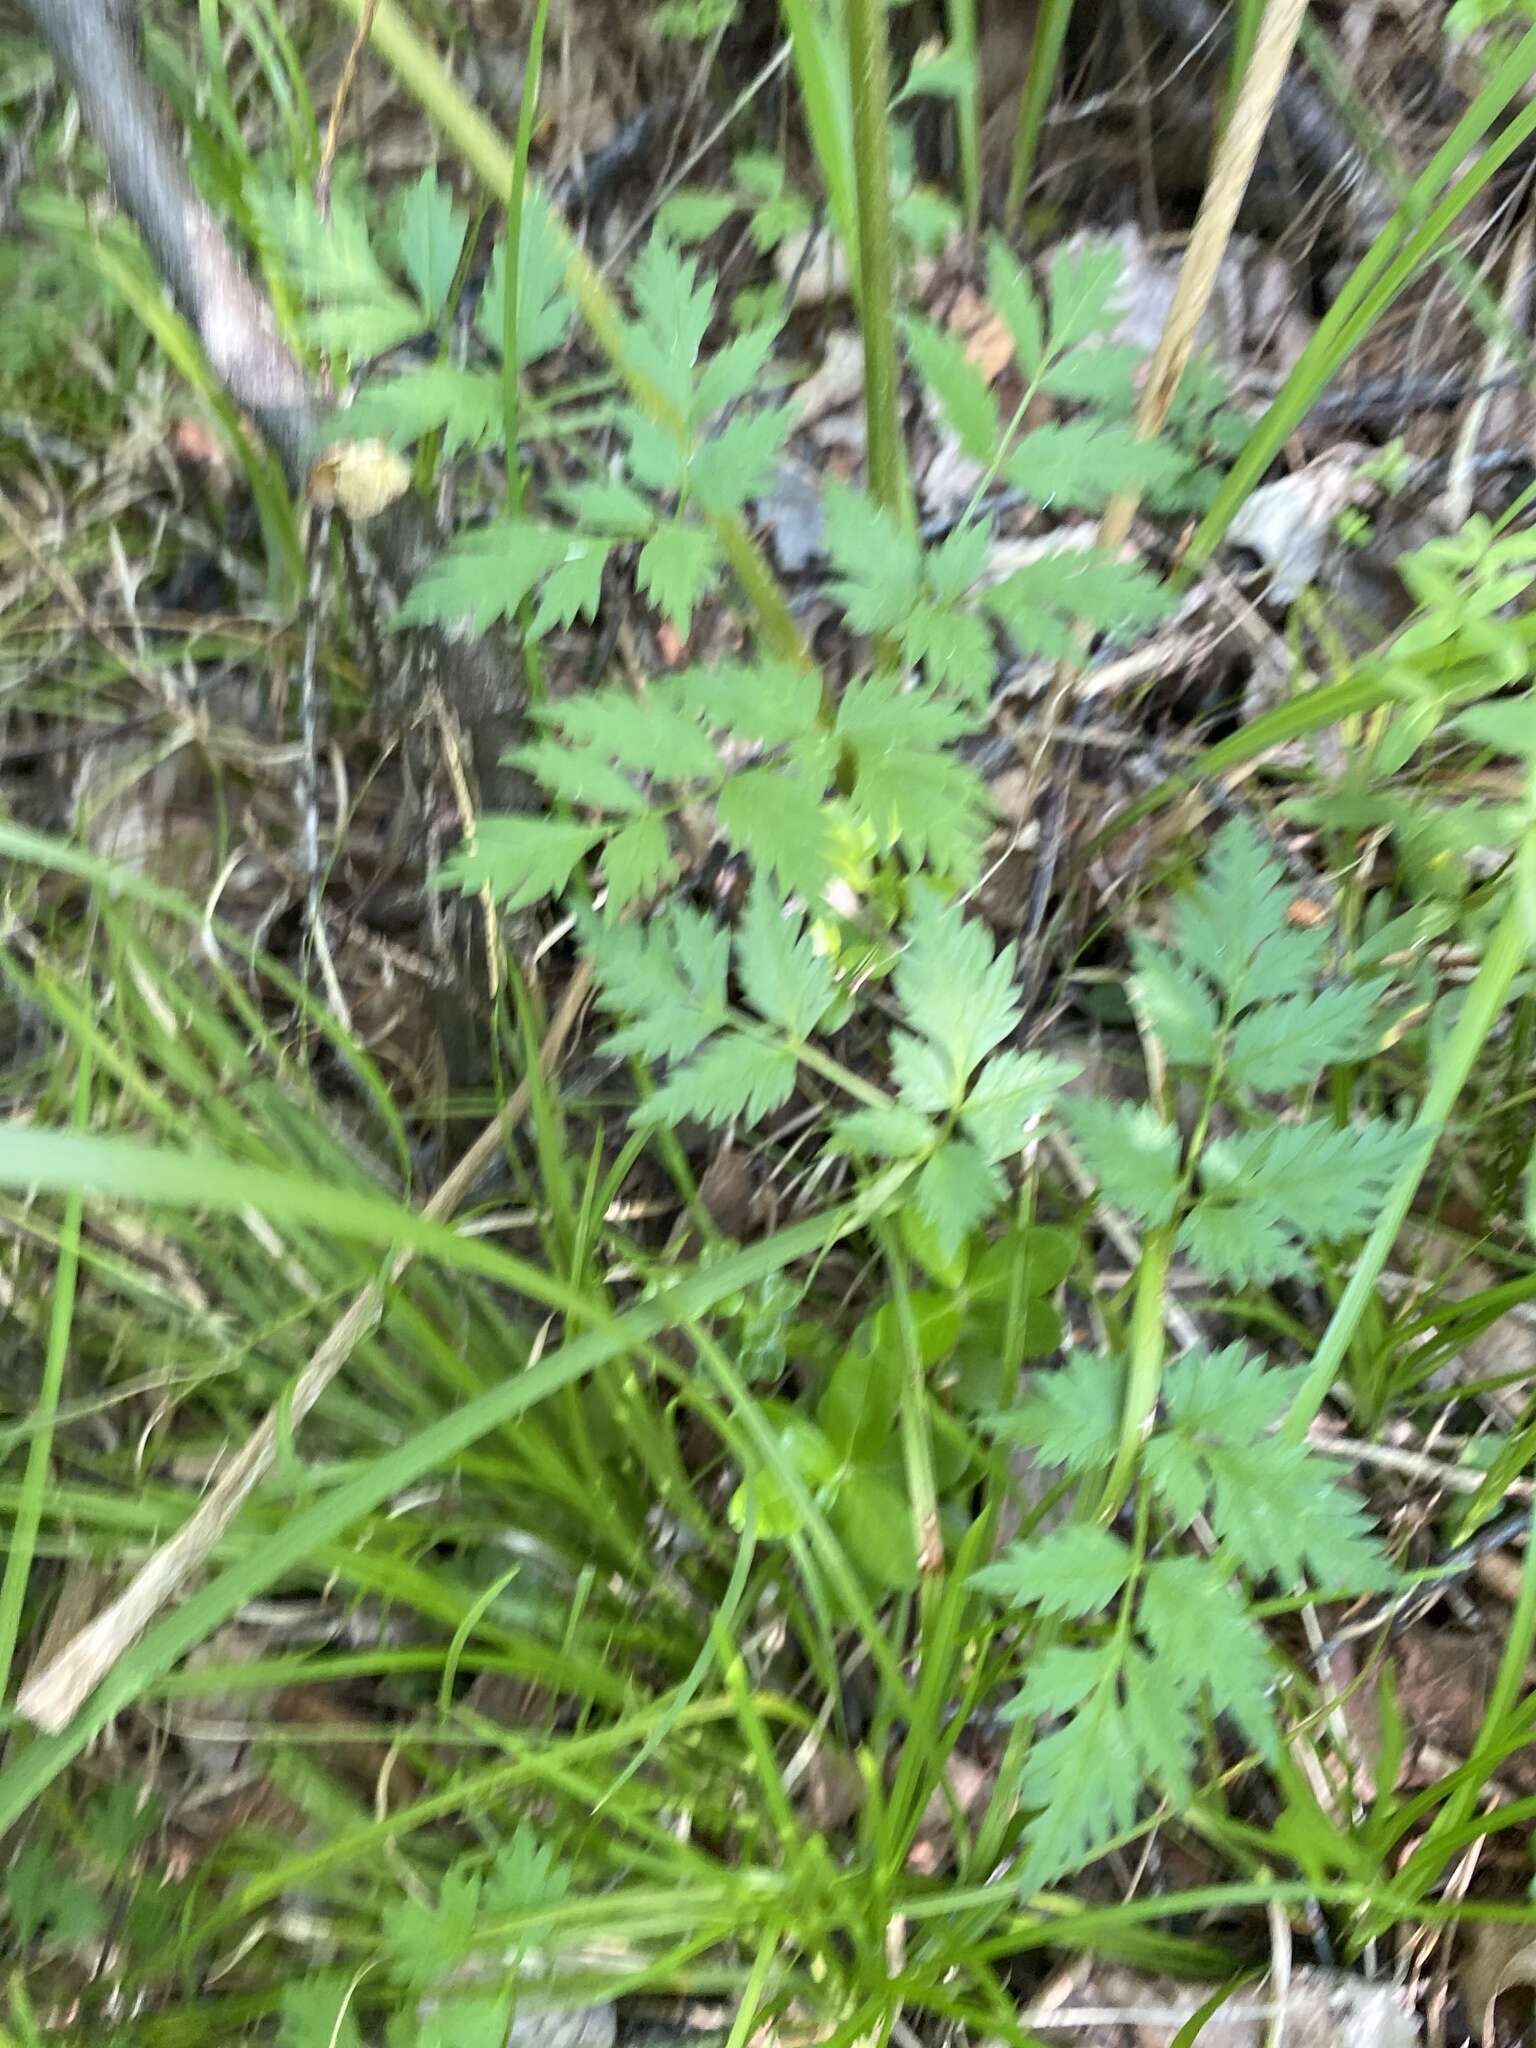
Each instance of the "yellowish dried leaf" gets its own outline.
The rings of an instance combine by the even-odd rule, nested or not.
[[[341,443],[329,449],[312,468],[308,481],[308,495],[313,503],[322,507],[338,507],[356,522],[374,517],[401,497],[411,482],[410,465],[381,439]]]

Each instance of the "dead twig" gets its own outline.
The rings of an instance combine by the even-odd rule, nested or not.
[[[321,218],[325,218],[328,210],[330,186],[344,117],[371,34],[378,0],[367,0],[345,61],[333,102],[323,142],[314,188],[315,203]]]

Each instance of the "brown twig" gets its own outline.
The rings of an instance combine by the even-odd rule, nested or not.
[[[365,0],[365,6],[342,70],[327,125],[314,186],[314,196],[317,210],[323,220],[328,210],[330,186],[345,113],[372,31],[378,0]]]
[[[415,1258],[413,1249],[395,1252],[384,1274],[361,1291],[327,1335],[286,1397],[267,1415],[182,1529],[152,1554],[123,1593],[22,1686],[16,1704],[22,1715],[47,1733],[64,1729],[86,1698],[217,1545],[250,1494],[275,1463],[281,1430],[293,1433],[382,1314],[386,1290],[396,1284]],[[423,1216],[441,1222],[457,1210],[528,1110],[531,1092],[525,1080],[424,1205]],[[554,1067],[586,1001],[591,977],[583,967],[570,983],[540,1049],[540,1068],[546,1074]]]

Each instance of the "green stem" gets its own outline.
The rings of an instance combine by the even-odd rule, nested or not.
[[[1072,12],[1072,0],[1046,0],[1037,17],[1028,70],[1021,93],[1009,184],[1005,204],[1005,219],[1010,227],[1014,226],[1028,192],[1044,117],[1059,66],[1061,53]]]
[[[900,1390],[900,1424],[907,1481],[926,1620],[944,1565],[927,1401],[927,1386],[915,1317],[912,1309],[906,1265],[894,1231],[884,1219],[876,1230],[891,1278],[897,1324],[901,1340],[903,1369]]]
[[[413,27],[396,0],[378,0],[370,41],[469,166],[500,201],[511,190],[515,157],[493,125],[476,109]],[[623,314],[595,267],[576,243],[561,233],[565,262],[564,281],[588,330],[646,414],[691,448],[687,423],[659,386],[628,358]],[[757,618],[762,641],[769,651],[807,671],[816,668],[810,649],[767,562],[739,518],[711,522]],[[368,0],[334,0],[339,10],[360,21]]]
[[[887,0],[847,0],[855,185],[860,257],[858,308],[863,340],[869,488],[878,503],[907,522],[911,516],[911,498],[900,419],[900,378],[895,329],[895,251],[891,218],[888,120],[889,66],[885,15]]]
[[[867,1107],[887,1110],[893,1106],[893,1098],[874,1084],[866,1081],[809,1041],[795,1045],[796,1056],[801,1063]],[[771,1042],[782,1042],[775,1036]]]
[[[1323,1405],[1369,1304],[1436,1145],[1477,1059],[1509,997],[1514,981],[1529,955],[1531,938],[1527,909],[1514,882],[1508,888],[1508,900],[1449,1038],[1435,1060],[1433,1080],[1411,1128],[1420,1141],[1392,1188],[1314,1356],[1313,1364],[1289,1411],[1283,1433],[1293,1441],[1300,1441]]]
[[[509,188],[504,265],[503,352],[503,402],[505,426],[506,498],[508,515],[515,519],[523,512],[527,481],[520,457],[521,419],[521,247],[529,152],[537,109],[549,0],[538,0],[530,35],[514,148],[513,173]],[[531,634],[533,604],[531,596],[525,597],[517,615],[529,701],[537,706],[546,696],[542,654]]]
[[[1127,1384],[1118,1445],[1098,1511],[1100,1521],[1111,1522],[1126,1498],[1143,1442],[1154,1417],[1160,1392],[1164,1352],[1163,1330],[1167,1281],[1174,1240],[1173,1226],[1165,1225],[1149,1231],[1143,1243],[1131,1319]]]
[[[950,45],[970,66],[969,84],[955,102],[963,203],[967,233],[973,237],[979,228],[981,199],[980,80],[977,43],[976,0],[947,0],[947,15]]]
[[[503,393],[506,446],[507,506],[515,518],[523,507],[525,479],[519,456],[521,397],[520,360],[520,310],[521,246],[529,151],[537,107],[549,0],[537,0],[527,54],[508,194],[508,212],[504,258]]]

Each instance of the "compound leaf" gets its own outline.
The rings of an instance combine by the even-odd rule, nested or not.
[[[525,369],[561,347],[569,331],[574,309],[564,284],[566,258],[552,212],[542,189],[531,183],[526,188],[519,244],[517,353],[519,369]],[[477,332],[499,361],[505,340],[506,244],[498,240],[476,317]]]
[[[1033,1606],[1045,1613],[1084,1618],[1107,1608],[1125,1586],[1135,1564],[1131,1550],[1120,1538],[1092,1523],[1073,1523],[1011,1545],[1001,1558],[972,1574],[970,1584],[1010,1606]]]
[[[460,537],[436,557],[411,589],[395,616],[396,625],[466,622],[476,633],[484,633],[495,621],[514,616],[541,578],[566,560],[571,538],[561,530],[530,521],[502,518]]]
[[[726,987],[729,964],[729,934],[690,906],[679,906],[643,927],[636,923],[583,924],[584,949],[592,961],[601,1007],[629,1021],[611,1042],[615,1050],[652,1060],[685,1058],[728,1021]]]
[[[630,819],[608,842],[600,858],[607,894],[605,909],[611,917],[636,899],[649,896],[674,879],[678,867],[662,819],[651,811]]]
[[[407,1895],[385,1904],[381,1917],[381,1947],[395,1980],[424,1986],[447,1974],[473,1951],[481,1882],[462,1858],[444,1873],[435,1904],[428,1906]]]
[[[942,1257],[951,1257],[965,1239],[1006,1200],[1007,1184],[999,1168],[967,1141],[954,1138],[936,1150],[919,1171],[914,1187],[915,1201],[932,1228]]]
[[[1234,1028],[1226,1071],[1231,1083],[1267,1092],[1282,1091],[1314,1080],[1328,1065],[1367,1057],[1379,1039],[1373,1016],[1388,983],[1382,979],[1341,984],[1312,993],[1283,997],[1247,1011]]]
[[[1028,277],[1002,239],[994,235],[988,243],[988,291],[991,302],[1006,325],[1013,340],[1019,367],[1027,382],[1036,378],[1045,361],[1045,326],[1039,299]]]
[[[794,1087],[798,1067],[792,1048],[732,1031],[712,1039],[688,1064],[673,1071],[666,1083],[635,1112],[636,1123],[670,1125],[685,1117],[695,1117],[715,1127],[738,1121],[749,1127],[787,1100]]]
[[[1120,253],[1113,245],[1089,243],[1074,248],[1064,243],[1057,248],[1049,266],[1050,346],[1053,356],[1064,356],[1089,340],[1109,336],[1118,324],[1122,268]]]
[[[776,874],[786,889],[818,900],[832,872],[834,845],[831,819],[823,798],[823,789],[790,769],[782,766],[751,769],[729,779],[721,793],[717,812],[720,829],[732,843],[748,853],[755,862]]]
[[[486,887],[510,909],[524,908],[565,890],[577,865],[604,836],[602,828],[552,817],[488,814],[478,819],[471,842],[444,862],[437,883],[473,894]]]
[[[1133,1820],[1142,1782],[1141,1760],[1134,1730],[1120,1698],[1112,1653],[1105,1656],[1105,1674],[1069,1720],[1033,1743],[1020,1781],[1020,1803],[1040,1810],[1025,1834],[1020,1885],[1034,1891],[1076,1868]]]
[[[1109,1464],[1115,1453],[1124,1398],[1124,1362],[1075,1349],[1062,1366],[1036,1373],[1026,1396],[1009,1411],[989,1419],[987,1427],[997,1437],[1033,1448],[1041,1461],[1078,1476]]]
[[[1107,1198],[1146,1226],[1157,1226],[1172,1220],[1179,1194],[1179,1140],[1177,1131],[1150,1107],[1075,1096],[1063,1100],[1060,1111],[1086,1168],[1100,1184]]]
[[[831,587],[855,632],[885,633],[902,626],[921,591],[923,563],[920,545],[915,535],[869,497],[844,484],[829,485],[824,502],[824,542],[837,575]]]
[[[709,530],[676,519],[660,523],[641,550],[636,567],[636,581],[685,640],[690,629],[694,606],[712,583],[719,561],[719,544]]]
[[[1254,1748],[1265,1757],[1273,1757],[1276,1747],[1275,1723],[1269,1697],[1273,1673],[1263,1634],[1216,1566],[1200,1559],[1178,1558],[1152,1562],[1143,1576],[1137,1620],[1155,1654],[1159,1676],[1189,1699],[1202,1699],[1214,1713],[1230,1713]]]
[[[954,334],[914,315],[903,322],[907,345],[921,377],[937,399],[945,419],[964,452],[975,462],[990,463],[1002,434],[996,404],[984,377]]]
[[[894,971],[893,984],[908,1024],[943,1055],[952,1078],[962,1088],[984,1056],[1017,1029],[1022,1009],[1015,981],[1015,954],[1012,945],[995,954],[990,934],[980,922],[966,919],[960,907],[926,895],[919,900],[906,926],[907,942]]]
[[[762,494],[772,477],[775,462],[793,426],[793,414],[788,407],[771,406],[743,412],[702,440],[691,459],[688,473],[691,496],[708,512],[718,516],[737,513],[747,501]]]
[[[1021,1150],[1030,1130],[1078,1070],[1072,1063],[1038,1055],[1004,1051],[986,1061],[959,1113],[964,1130],[988,1159],[1003,1160]]]
[[[737,933],[737,971],[748,1003],[766,1021],[780,1027],[794,1040],[808,1039],[836,999],[838,991],[831,963],[807,930],[804,914],[787,912],[778,897],[759,877],[755,880]]]
[[[1215,1058],[1220,1020],[1214,1001],[1205,985],[1167,950],[1138,936],[1133,941],[1134,973],[1129,987],[1141,1025],[1159,1042],[1168,1060],[1175,1065],[1209,1066]]]
[[[430,318],[435,321],[445,307],[463,250],[468,220],[430,166],[403,192],[397,207],[395,233],[400,263]]]
[[[1173,491],[1189,470],[1185,457],[1162,441],[1139,439],[1132,423],[1091,417],[1051,423],[1024,436],[1011,450],[1001,470],[1005,478],[1041,505],[1072,509],[1101,510],[1115,493],[1125,491],[1155,497]]]
[[[486,449],[501,442],[504,420],[504,398],[499,377],[487,372],[461,369],[445,363],[437,363],[365,384],[346,411],[336,419],[334,432],[349,439],[381,438],[399,450],[440,431],[444,455],[450,457],[463,448]]]

